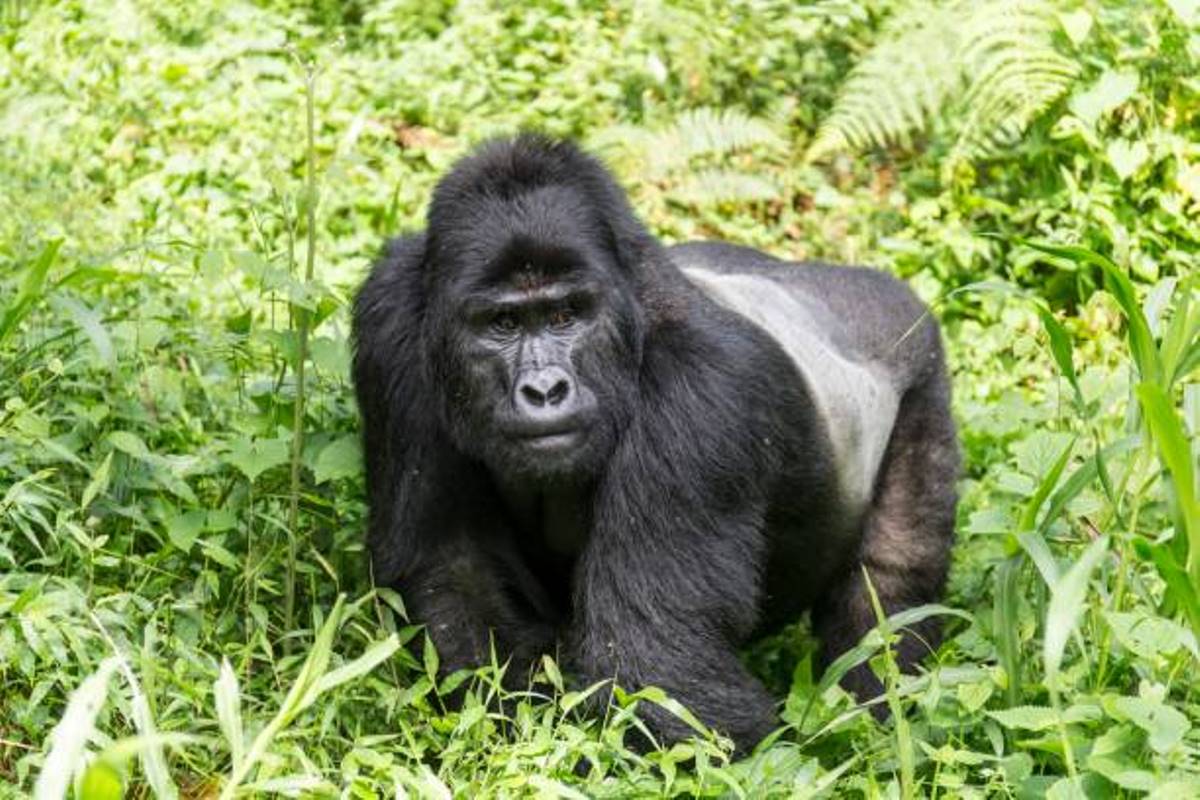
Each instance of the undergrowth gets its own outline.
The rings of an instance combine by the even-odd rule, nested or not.
[[[1037,2],[1034,35],[1054,60],[1054,89],[1015,107],[993,138],[978,126],[1004,111],[1006,41],[992,28],[981,60],[960,60],[944,94],[898,136],[828,136],[853,116],[903,108],[906,72],[878,66],[911,33],[914,2],[451,3],[386,0],[378,3],[66,1],[0,4],[0,795],[16,797],[454,796],[703,796],[1194,797],[1200,794],[1200,503],[1197,482],[1200,422],[1200,83],[1200,19],[1194,2]],[[747,649],[745,660],[783,700],[780,730],[749,758],[731,763],[727,743],[699,726],[693,741],[641,755],[622,746],[642,704],[689,713],[655,688],[622,694],[603,720],[577,714],[588,693],[544,660],[541,689],[494,703],[503,664],[438,680],[438,655],[406,615],[402,591],[372,590],[361,541],[365,514],[356,411],[348,384],[347,301],[385,236],[419,224],[433,181],[471,143],[524,126],[579,137],[612,162],[647,222],[665,239],[726,238],[790,257],[868,262],[907,278],[942,318],[954,371],[956,410],[966,459],[955,566],[945,603],[886,621],[833,669],[819,675],[804,622]],[[897,674],[880,644],[924,614],[942,615],[948,639],[915,676]],[[880,724],[835,685],[838,672],[869,658],[884,680],[893,721]],[[965,4],[921,4],[945,27]],[[441,699],[464,685],[467,702],[453,711]]]

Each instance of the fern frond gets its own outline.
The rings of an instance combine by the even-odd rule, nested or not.
[[[730,170],[713,168],[701,170],[683,179],[670,193],[672,200],[698,207],[729,203],[761,201],[768,200],[779,196],[779,187],[760,176]]]
[[[771,124],[736,109],[697,108],[682,112],[667,126],[650,130],[626,125],[614,126],[594,136],[589,143],[595,149],[634,161],[640,173],[647,179],[657,180],[690,167],[693,159],[703,156],[719,158],[755,147],[782,148],[784,141]]]
[[[936,3],[919,0],[904,7],[885,28],[880,41],[851,72],[831,114],[808,149],[807,157],[811,162],[840,152],[872,146],[910,145],[912,136],[926,130],[932,120],[944,116],[951,106],[961,106],[963,114],[950,116],[957,135],[950,161],[983,157],[1015,140],[1037,116],[1065,92],[1078,73],[1078,64],[1055,50],[1053,39],[1056,23],[1051,0],[958,0]]]
[[[667,131],[662,146],[678,146],[682,157],[689,159],[701,155],[726,155],[757,146],[780,147],[783,143],[781,138],[768,123],[735,109],[723,109],[699,108],[682,112],[676,119],[674,125]]]

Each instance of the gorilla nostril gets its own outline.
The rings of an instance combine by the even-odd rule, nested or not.
[[[534,406],[541,407],[547,402],[547,395],[531,385],[525,384],[520,387],[520,392],[526,402]]]
[[[546,401],[551,405],[557,405],[567,398],[569,391],[569,383],[564,379],[559,379],[546,394]]]

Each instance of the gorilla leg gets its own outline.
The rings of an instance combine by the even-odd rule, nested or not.
[[[873,503],[866,516],[860,554],[841,581],[813,613],[814,627],[822,641],[822,660],[825,665],[857,643],[865,633],[877,625],[877,619],[863,574],[864,567],[886,615],[939,599],[948,569],[955,520],[955,490],[959,461],[955,432],[949,409],[949,387],[938,357],[935,368],[903,396],[876,486]],[[901,668],[908,672],[940,642],[940,621],[930,618],[902,632],[895,652]],[[841,683],[863,701],[878,695],[883,687],[865,663],[852,670]],[[877,705],[878,715],[886,715],[886,708]]]

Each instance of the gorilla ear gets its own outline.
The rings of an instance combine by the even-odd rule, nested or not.
[[[610,206],[604,220],[610,248],[622,271],[631,281],[648,328],[686,318],[686,310],[680,299],[668,288],[671,280],[669,273],[675,269],[664,248],[635,215],[623,194],[617,198],[616,211]]]

